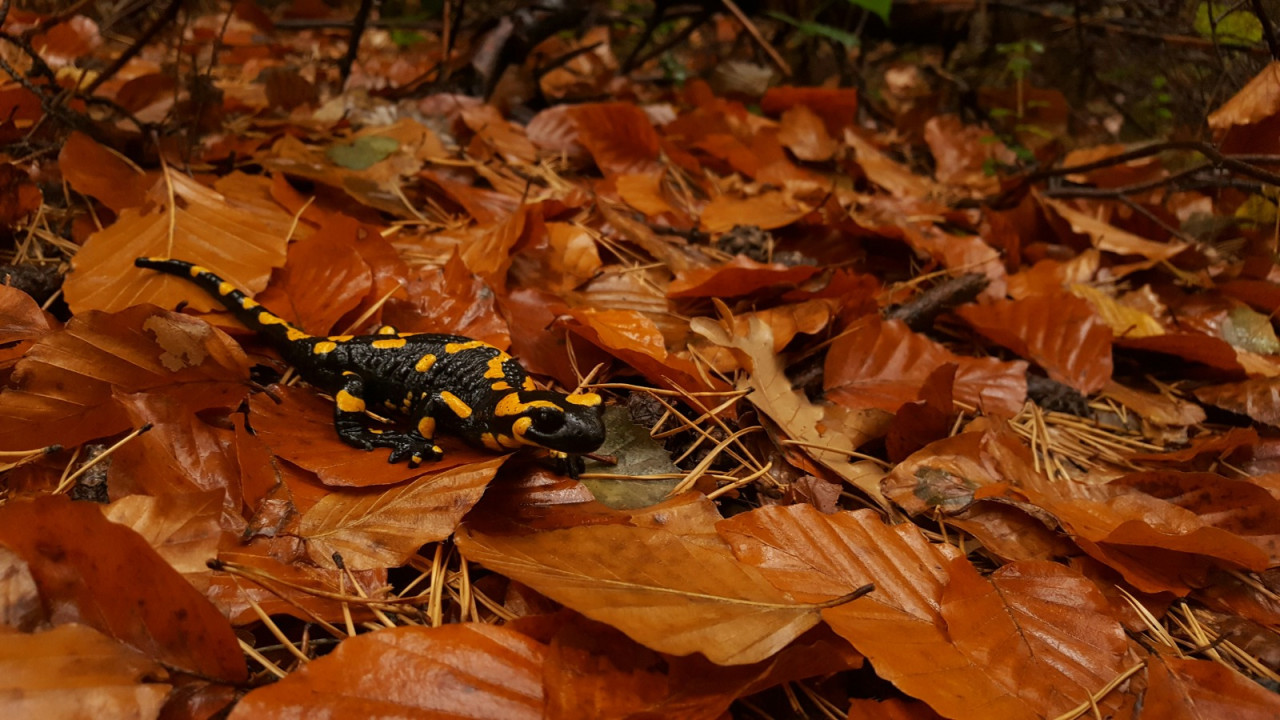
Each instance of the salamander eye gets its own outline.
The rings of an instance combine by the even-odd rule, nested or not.
[[[541,433],[553,433],[559,430],[563,427],[565,422],[564,413],[560,411],[547,408],[537,408],[531,415],[534,428]]]

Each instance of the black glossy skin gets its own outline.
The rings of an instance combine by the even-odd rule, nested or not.
[[[496,347],[463,336],[419,333],[398,333],[386,326],[376,335],[319,337],[307,334],[266,309],[205,268],[181,260],[137,258],[134,265],[186,278],[219,300],[246,326],[268,340],[306,381],[334,394],[336,432],[346,443],[362,449],[391,448],[389,462],[409,461],[411,465],[441,457],[442,451],[432,440],[439,429],[496,451],[531,446],[548,449],[574,476],[582,461],[570,454],[592,452],[604,442],[603,401],[594,393],[567,394],[537,389],[518,362]],[[367,428],[365,410],[407,420],[410,430],[380,430]]]

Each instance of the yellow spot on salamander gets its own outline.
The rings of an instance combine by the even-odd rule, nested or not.
[[[288,340],[295,342],[309,338],[310,336],[304,332],[293,327],[289,327],[286,333]]]
[[[528,391],[533,391],[537,389],[537,387],[532,378],[526,377],[522,384],[522,389]]]
[[[245,309],[255,309],[261,306],[255,300],[248,298],[244,298],[240,303],[241,307]]]
[[[466,419],[472,415],[472,408],[459,398],[448,391],[442,391],[439,396],[442,402],[460,419]]]
[[[366,407],[365,403],[362,399],[352,395],[345,390],[340,390],[335,397],[337,406],[340,411],[350,413],[360,413],[365,411]]]
[[[236,288],[230,283],[224,281],[219,284],[218,289],[218,293],[221,295],[228,295],[235,291]]]
[[[492,358],[487,363],[487,369],[483,377],[490,379],[496,379],[503,378],[507,374],[506,363],[513,360],[511,356],[504,352],[500,352],[499,354]]]
[[[350,335],[340,335],[338,336],[329,336],[327,339],[331,341],[340,343],[349,341],[354,337]]]
[[[420,358],[414,367],[415,371],[422,373],[427,372],[433,366],[437,359],[435,355],[431,354],[426,354]]]
[[[493,433],[485,433],[480,438],[483,445],[488,449],[498,451],[504,449]]]
[[[383,339],[375,340],[370,343],[373,348],[380,349],[394,349],[402,347],[406,344],[406,340],[402,338],[390,338],[388,339]]]
[[[499,391],[508,390],[512,389],[509,383],[504,380],[499,380],[501,381],[496,382],[491,385],[491,389],[495,391]]]
[[[383,400],[383,404],[385,408],[393,410],[397,407],[393,401],[389,400]]]
[[[449,343],[445,345],[445,352],[448,354],[453,354],[467,350],[485,347],[490,347],[488,344],[478,340],[473,340],[462,343]]]
[[[430,416],[425,416],[420,418],[417,424],[417,431],[423,438],[430,439],[434,436],[436,428],[436,420]]]
[[[526,417],[521,417],[514,421],[512,425],[512,431],[516,438],[523,441],[525,433],[529,430],[532,425],[532,418]]]
[[[376,334],[381,335],[397,335],[397,329],[390,325],[385,325],[377,329]]]
[[[575,393],[566,396],[565,400],[569,403],[589,407],[594,407],[600,405],[602,401],[601,396],[595,393]]]
[[[537,400],[521,403],[518,392],[512,392],[502,397],[495,407],[494,416],[499,417],[505,417],[519,415],[533,408],[543,407],[563,411],[560,407],[551,401],[543,400]]]
[[[189,270],[189,275],[193,278],[205,273],[211,273],[208,269],[202,266],[196,265],[192,265]]]
[[[326,340],[326,341],[317,342],[313,347],[313,354],[326,354],[335,350],[337,346],[334,342]]]

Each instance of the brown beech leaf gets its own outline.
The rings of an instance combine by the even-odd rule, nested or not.
[[[405,285],[409,300],[394,297],[387,301],[383,310],[383,321],[403,332],[430,332],[462,335],[484,341],[503,349],[509,348],[511,341],[508,326],[496,309],[494,295],[485,283],[471,273],[458,255],[454,254],[443,267],[426,269]]]
[[[129,419],[113,393],[163,393],[176,399],[191,411],[236,405],[244,395],[249,362],[238,345],[203,321],[145,305],[114,314],[92,312],[74,317],[64,330],[50,334],[35,343],[15,369],[11,386],[0,393],[0,447],[14,450],[57,442],[68,446],[128,429]]]
[[[943,592],[941,611],[953,644],[978,665],[1010,695],[1018,697],[1032,713],[1052,717],[1080,704],[1120,672],[1128,645],[1122,626],[1111,616],[1106,598],[1086,577],[1069,568],[1049,561],[1026,561],[1006,565],[985,579],[965,559],[956,559],[949,567],[950,580]]]
[[[1251,125],[1273,117],[1280,111],[1280,62],[1273,61],[1265,67],[1231,98],[1209,115],[1207,120],[1210,128],[1220,132],[1236,126]]]
[[[20,633],[0,627],[0,716],[11,718],[157,718],[171,686],[160,682],[168,676],[161,664],[86,625],[71,623],[33,634]]]
[[[347,568],[364,570],[403,565],[423,544],[447,538],[465,513],[476,503],[507,456],[496,456],[485,461],[427,474],[397,486],[366,489],[336,490],[323,498],[304,514],[297,529],[297,535],[307,541],[308,553],[313,562],[323,567],[332,566],[334,553],[340,553]]]
[[[393,484],[430,475],[491,458],[493,453],[473,449],[442,437],[441,442],[447,452],[441,460],[411,469],[407,463],[388,463],[388,450],[365,451],[348,445],[339,438],[334,428],[334,407],[313,391],[296,387],[272,386],[269,393],[261,393],[250,397],[250,415],[252,427],[275,455],[314,473],[325,485],[345,487],[367,487]]]
[[[102,508],[107,519],[130,528],[143,537],[170,566],[196,584],[193,575],[207,576],[209,571],[206,563],[218,556],[218,544],[222,537],[219,520],[222,510],[223,492],[209,491],[156,496],[140,495],[128,495]],[[207,578],[196,586],[201,587],[208,585]]]
[[[838,138],[846,127],[853,126],[856,120],[858,104],[858,92],[853,88],[830,88],[779,86],[768,89],[761,100],[761,109],[768,115],[780,115],[793,108],[800,106],[806,107],[822,118],[830,135]]]
[[[812,110],[805,105],[796,105],[783,112],[780,121],[778,140],[794,153],[796,157],[804,161],[819,162],[830,160],[839,148],[839,144],[829,133],[823,120]]]
[[[987,194],[998,192],[1000,185],[999,178],[986,170],[992,162],[1016,163],[1016,157],[1005,145],[1001,143],[991,130],[972,125],[966,126],[958,115],[937,115],[925,123],[924,138],[935,161],[935,179],[948,186],[961,186],[975,193]]]
[[[723,718],[734,700],[788,682],[861,667],[862,659],[846,642],[825,628],[815,628],[767,660],[749,665],[717,666],[697,654],[675,658],[649,651],[613,628],[566,611],[552,617],[559,625],[553,632],[536,633],[536,637],[547,640],[549,650],[544,670],[548,720],[596,720],[600,718],[677,718],[681,720],[716,720]],[[543,620],[544,616],[528,618],[530,623]],[[517,619],[517,630],[528,626]]]
[[[856,326],[836,338],[826,359],[824,383],[828,399],[854,409],[876,408],[894,413],[902,404],[915,400],[920,387],[936,368],[949,363],[957,364],[954,388],[955,399],[980,407],[987,412],[1012,417],[1022,410],[1026,393],[1026,362],[1002,362],[992,358],[976,358],[957,355],[922,335],[913,332],[901,321],[870,316],[859,320]]]
[[[757,262],[743,255],[737,255],[728,262],[713,268],[695,269],[680,274],[669,284],[667,295],[674,298],[715,297],[737,297],[775,286],[794,286],[804,282],[820,271],[814,266],[788,266],[777,263],[766,264]]]
[[[134,268],[133,259],[146,256],[183,259],[205,265],[238,287],[255,293],[265,286],[272,268],[283,265],[291,218],[284,212],[236,202],[182,174],[170,171],[166,177],[179,206],[174,208],[162,180],[150,190],[155,204],[145,209],[125,209],[114,224],[92,235],[72,260],[72,271],[63,286],[68,304],[77,315],[88,310],[118,310],[144,302],[170,308],[184,301],[192,308],[201,311],[221,307],[220,303],[181,278]]]
[[[545,646],[512,630],[478,623],[467,623],[433,627],[394,627],[356,636],[343,641],[331,654],[315,660],[276,683],[254,690],[241,699],[229,717],[233,720],[317,716],[336,718],[455,720],[466,718],[541,719],[545,702],[542,677]]]
[[[1268,566],[1280,517],[1279,507],[1267,492],[1252,483],[1228,479],[1212,473],[1182,473],[1171,471],[1132,473],[1099,488],[1077,487],[1057,483],[1024,489],[1032,501],[1052,514],[1085,552],[1122,573],[1126,580],[1145,593],[1172,592],[1181,596],[1206,583],[1207,574],[1216,564],[1260,570]]]
[[[1205,660],[1161,656],[1151,658],[1147,665],[1147,690],[1144,701],[1144,714],[1171,720],[1215,720],[1221,718],[1231,718],[1235,720],[1271,720],[1280,716],[1280,696],[1235,671],[1216,662]]]
[[[794,439],[803,442],[803,452],[883,504],[879,484],[884,472],[870,462],[853,462],[850,453],[865,442],[884,434],[887,424],[882,412],[836,412],[844,409],[817,405],[809,401],[802,392],[794,389],[774,348],[772,328],[756,316],[749,320],[746,333],[728,332],[723,324],[714,323],[705,318],[696,318],[690,323],[693,330],[718,346],[734,349],[751,359],[751,373],[739,380],[739,387],[750,387],[753,391],[746,398]]]
[[[108,484],[116,497],[137,493],[149,496],[186,496],[212,490],[218,497],[213,501],[214,523],[218,522],[220,510],[226,528],[233,533],[243,530],[238,468],[233,450],[234,432],[193,412],[187,404],[162,393],[116,393],[114,397],[126,413],[133,428],[151,424],[149,431],[117,449],[107,470]]]
[[[717,528],[743,560],[760,568],[773,584],[796,593],[837,594],[869,582],[877,586],[869,595],[822,612],[827,623],[870,659],[880,675],[950,718],[1050,718],[1082,701],[1113,677],[1126,645],[1121,627],[1107,614],[1106,601],[1087,579],[1057,563],[1014,563],[987,581],[953,548],[930,544],[914,525],[885,526],[871,510],[824,515],[806,505],[763,508],[722,521]],[[1075,635],[1080,626],[1090,629],[1087,636]],[[1058,668],[1052,678],[1043,673],[1044,668]],[[1069,683],[1056,690],[1053,682]]]
[[[73,131],[60,150],[58,161],[64,177],[70,186],[78,192],[96,198],[116,213],[142,205],[153,182],[142,170],[115,152],[99,144],[80,131]]]
[[[1264,425],[1280,426],[1280,378],[1265,377],[1225,384],[1201,387],[1193,391],[1197,399],[1214,406],[1244,415]]]
[[[1192,332],[1181,332],[1143,337],[1120,336],[1115,339],[1115,344],[1121,347],[1172,355],[1235,375],[1243,377],[1245,372],[1237,357],[1236,351],[1230,344],[1218,337]]]
[[[29,294],[8,285],[0,285],[0,343],[8,343],[39,338],[53,329],[49,318]]]
[[[715,378],[705,378],[691,360],[668,352],[663,335],[655,323],[643,313],[632,310],[598,310],[583,306],[570,312],[577,324],[569,326],[575,334],[628,364],[655,384],[670,387],[674,384],[686,390],[724,390],[724,383]]]
[[[703,229],[714,234],[726,232],[739,225],[753,225],[765,230],[780,228],[795,222],[810,212],[812,208],[779,192],[767,192],[753,197],[738,198],[722,195],[715,198],[703,208],[699,222]]]
[[[662,170],[658,162],[660,151],[660,138],[644,111],[633,103],[616,102],[577,105],[566,111],[578,129],[577,140],[593,158],[597,166],[604,175],[656,172]]]
[[[354,245],[360,226],[354,219],[339,216],[308,237],[293,244],[289,249],[287,262],[269,288],[255,296],[256,300],[310,334],[325,335],[345,333],[347,328],[335,327],[340,318],[356,308],[371,291],[373,276]]]
[[[930,198],[939,194],[940,187],[930,179],[916,174],[904,165],[890,158],[872,143],[851,129],[843,133],[844,141],[853,148],[858,164],[869,180],[882,188],[895,197],[916,199]]]
[[[106,519],[97,507],[58,496],[43,496],[31,501],[14,500],[0,507],[0,543],[26,560],[54,623],[81,622],[113,637],[174,668],[228,682],[243,682],[247,676],[245,661],[230,625],[211,603],[163,560],[138,533]]]
[[[960,307],[955,311],[985,337],[1006,347],[1043,368],[1051,378],[1087,394],[1100,390],[1110,379],[1112,370],[1111,345],[1112,333],[1093,310],[1088,302],[1068,293],[1034,295],[1018,300],[1008,300],[982,305],[971,304]]]
[[[1068,223],[1073,231],[1087,236],[1098,250],[1121,255],[1135,255],[1143,257],[1147,262],[1128,267],[1138,269],[1172,257],[1186,248],[1186,243],[1179,241],[1159,242],[1147,239],[1116,227],[1104,221],[1072,207],[1063,201],[1036,195],[1037,199],[1041,204],[1050,209]]]
[[[610,525],[584,526],[520,536],[484,534],[463,524],[455,540],[467,559],[522,583],[588,617],[616,628],[644,646],[670,655],[686,655],[699,651],[717,665],[751,664],[769,657],[817,623],[819,606],[797,602],[790,595],[774,588],[757,570],[736,560],[727,546],[653,527]]]
[[[279,549],[284,542],[297,545],[292,539],[271,539],[259,538],[250,543],[222,550],[217,559],[252,574],[255,580],[238,577],[229,573],[215,573],[205,593],[234,626],[244,626],[259,620],[258,609],[270,615],[289,615],[305,621],[312,621],[317,618],[338,623],[344,622],[349,613],[356,623],[373,618],[372,613],[363,605],[344,602],[340,598],[354,595],[351,578],[355,578],[367,595],[374,596],[387,587],[386,570],[357,571],[350,573],[335,569],[318,568],[303,562],[284,563],[271,555]]]

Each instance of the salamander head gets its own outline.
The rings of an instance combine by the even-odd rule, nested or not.
[[[495,409],[495,416],[499,418],[515,417],[511,427],[512,434],[521,443],[566,453],[584,453],[596,450],[605,440],[605,428],[603,420],[604,403],[596,393],[577,393],[569,395],[550,391],[515,391],[501,398]]]

